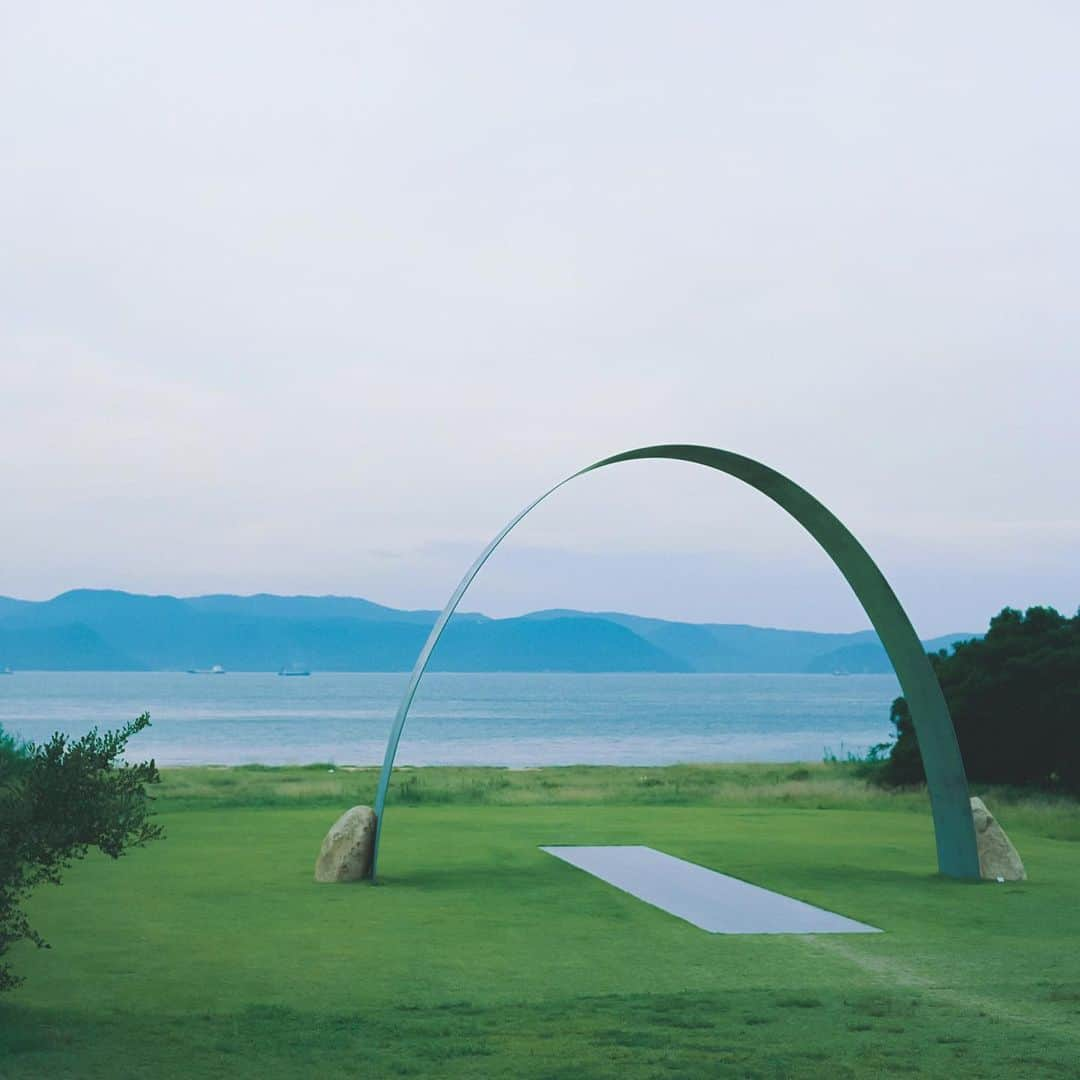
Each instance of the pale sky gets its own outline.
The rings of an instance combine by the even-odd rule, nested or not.
[[[803,484],[843,519],[877,559],[923,634],[980,629],[1003,604],[1052,603],[1071,614],[1080,602],[1078,215],[1079,8],[1073,3],[636,3],[632,2],[54,3],[7,4],[0,18],[0,314],[0,504],[5,509],[0,594],[40,599],[76,585],[186,594],[216,591],[356,594],[397,606],[439,607],[481,546],[513,512],[561,476],[613,451],[659,442],[708,443],[760,458]],[[567,488],[524,524],[482,575],[464,607],[502,615],[543,607],[613,608],[673,618],[853,630],[868,624],[830,563],[782,512],[732,480],[680,463],[633,463],[592,475]]]

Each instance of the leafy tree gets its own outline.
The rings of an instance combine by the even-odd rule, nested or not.
[[[149,822],[153,803],[146,786],[160,781],[154,760],[134,765],[119,761],[129,738],[151,723],[147,713],[116,731],[99,734],[96,729],[73,742],[59,732],[43,745],[21,745],[0,732],[0,990],[10,989],[21,981],[1,959],[9,947],[21,938],[48,947],[19,905],[35,887],[45,882],[60,883],[63,871],[94,847],[114,858],[163,834],[160,827]]]
[[[1048,607],[1032,607],[1023,613],[1007,607],[991,620],[989,632],[981,639],[955,644],[951,655],[944,651],[930,656],[954,721],[967,775],[975,781],[1080,791],[1080,612],[1071,619]],[[919,783],[926,778],[906,700],[899,698],[892,704],[891,719],[897,729],[897,738],[881,778],[891,784]]]

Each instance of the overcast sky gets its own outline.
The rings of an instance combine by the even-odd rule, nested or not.
[[[5,4],[0,21],[0,251],[0,502],[5,512],[0,593],[38,599],[77,585],[177,593],[270,591],[359,594],[395,606],[439,607],[479,548],[519,506],[582,464],[627,447],[662,442],[708,443],[760,458],[809,488],[842,518],[876,557],[924,635],[981,628],[1003,604],[1052,603],[1071,613],[1080,604],[1078,146],[1080,8],[1071,3],[635,3],[631,2],[53,3]],[[560,493],[519,528],[464,605],[499,615],[556,605],[820,629],[861,629],[867,621],[828,561],[783,513],[735,481],[680,463],[632,463],[591,475]]]

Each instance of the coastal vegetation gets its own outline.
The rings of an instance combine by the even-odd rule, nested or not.
[[[153,761],[130,765],[121,759],[128,740],[151,723],[145,714],[118,730],[101,734],[96,729],[73,741],[58,733],[43,745],[22,744],[0,732],[0,991],[12,989],[21,980],[6,962],[6,955],[14,943],[25,940],[41,948],[47,943],[28,918],[25,903],[33,891],[44,884],[60,884],[63,873],[92,848],[113,859],[162,835],[161,827],[149,820],[151,804],[146,787],[160,779]]]
[[[1080,792],[1080,613],[1070,619],[1050,607],[1030,607],[1025,613],[1007,607],[991,620],[988,632],[982,638],[954,644],[951,653],[940,650],[930,656],[949,706],[969,779],[974,783],[1013,785],[1051,791]],[[892,704],[892,719],[899,735],[880,774],[884,782],[896,785],[921,783],[925,778],[918,746],[906,701],[901,697]]]
[[[1029,882],[978,886],[934,874],[934,839],[924,792],[877,789],[855,764],[541,769],[401,769],[385,824],[380,886],[313,884],[313,862],[326,828],[352,800],[370,801],[375,772],[334,767],[163,770],[158,805],[170,839],[116,865],[94,853],[72,869],[63,888],[37,890],[28,911],[55,949],[14,946],[26,983],[0,1001],[0,1074],[7,1080],[60,1076],[165,1075],[277,1078],[332,1073],[395,1076],[571,1078],[703,1077],[1068,1076],[1079,1058],[1080,958],[1060,943],[1071,939],[1080,860],[1075,804],[1053,796],[981,791],[1024,855]],[[880,935],[733,937],[707,934],[543,854],[539,844],[644,843],[883,928]]]
[[[848,810],[924,816],[929,813],[925,788],[915,785],[890,790],[877,783],[877,767],[862,761],[836,761],[816,763],[736,763],[659,766],[561,766],[527,769],[488,767],[397,767],[394,772],[389,795],[389,814],[397,814],[397,807],[482,806],[709,806],[734,810],[781,806],[802,810]],[[352,767],[326,763],[303,766],[271,767],[256,765],[233,767],[206,766],[164,769],[155,804],[161,811],[257,808],[330,808],[372,804],[379,772],[377,767]],[[1067,794],[1030,790],[1010,785],[980,785],[972,789],[994,808],[1008,809],[1007,819],[1048,838],[1080,841],[1080,806]]]

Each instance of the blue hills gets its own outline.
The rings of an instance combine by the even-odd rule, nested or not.
[[[359,598],[330,596],[216,595],[181,598],[82,588],[39,602],[0,597],[0,667],[43,670],[182,670],[220,665],[235,671],[273,671],[290,664],[323,671],[409,671],[436,617],[436,611],[394,609]],[[502,620],[469,613],[454,616],[432,659],[431,670],[471,672],[579,672],[878,673],[892,670],[873,630],[842,634],[761,628],[746,625],[685,623],[612,612],[550,610]],[[939,649],[977,634],[952,634],[925,642],[928,649]]]

